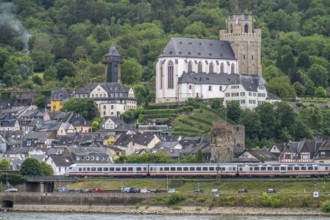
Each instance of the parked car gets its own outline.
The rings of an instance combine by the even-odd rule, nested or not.
[[[212,189],[211,192],[212,195],[215,196],[219,196],[219,192],[220,193],[218,189]]]
[[[70,191],[69,190],[65,188],[62,188],[57,191],[60,193],[69,193]]]
[[[92,192],[95,193],[102,193],[103,191],[104,190],[97,188],[92,189]]]
[[[169,188],[168,193],[176,193],[179,192],[175,190],[177,189],[170,189]]]
[[[124,193],[137,193],[140,191],[138,189],[130,187],[126,187],[121,191]]]
[[[238,191],[238,193],[247,193],[248,191],[248,190],[244,188],[240,188]]]
[[[272,194],[272,193],[276,193],[276,190],[273,188],[268,188],[267,191],[267,193]]]
[[[91,189],[85,188],[87,189],[83,189],[82,188],[81,193],[91,193]]]
[[[18,189],[16,188],[9,188],[4,191],[6,192],[18,192]]]
[[[159,190],[157,189],[150,189],[150,192],[153,193],[159,193]]]
[[[202,189],[197,189],[193,191],[196,193],[200,193],[198,194],[204,193]]]
[[[151,191],[146,188],[141,188],[140,191],[140,193],[151,193],[149,192]]]

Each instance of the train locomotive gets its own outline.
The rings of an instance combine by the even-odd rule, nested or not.
[[[270,164],[264,163],[193,163],[186,164],[180,163],[150,163],[128,164],[102,164],[82,163],[78,163],[70,166],[66,171],[65,176],[92,176],[125,177],[140,177],[149,176],[153,177],[178,176],[203,177],[220,175],[222,177],[301,177],[324,176],[329,176],[330,172],[330,164],[322,163],[274,163]]]

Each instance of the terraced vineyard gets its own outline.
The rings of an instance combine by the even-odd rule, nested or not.
[[[206,108],[194,109],[190,114],[182,115],[181,115],[174,119],[172,123],[173,131],[172,133],[175,135],[194,136],[199,136],[210,137],[210,134],[212,123],[219,120],[223,119],[222,114],[223,116],[222,112],[218,112],[209,108],[205,107]]]

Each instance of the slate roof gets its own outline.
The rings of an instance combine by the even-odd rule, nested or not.
[[[106,153],[106,149],[101,147],[69,147],[68,150],[73,154],[81,156],[87,156],[92,153],[97,154],[101,156],[110,156]]]
[[[74,164],[73,160],[70,156],[54,155],[50,155],[50,157],[53,161],[57,168],[58,167],[68,167],[73,164]]]
[[[109,49],[108,55],[107,53],[106,56],[120,56],[119,52],[118,51],[114,44],[113,43]]]
[[[35,126],[36,130],[39,131],[47,132],[48,131],[57,131],[59,128],[61,124],[61,122],[56,120],[53,120],[49,121],[44,121],[43,123],[37,124]]]
[[[110,116],[110,117],[106,118],[105,117],[101,123],[99,131],[101,132],[112,131],[120,131],[135,130],[135,126],[132,124],[128,124],[124,122],[124,121],[119,118],[114,116]],[[109,128],[105,128],[104,124],[108,121],[109,118],[115,123],[115,128],[111,129]]]
[[[258,86],[264,85],[266,83],[264,79],[262,77],[254,75],[231,74],[223,73],[198,73],[190,72],[188,73],[184,72],[181,77],[180,77],[178,82],[181,84],[185,83],[196,84],[200,84],[221,85],[226,85],[241,84],[246,91],[252,91],[257,92]]]
[[[150,143],[154,138],[154,134],[152,133],[144,133],[142,134],[138,134],[134,135],[134,140],[133,138],[134,143],[140,144],[141,145],[146,145]]]
[[[126,147],[132,140],[133,142],[133,137],[134,139],[133,135],[130,135],[129,133],[129,135],[125,133],[124,133],[120,135],[117,139],[114,144],[114,146],[122,147]]]
[[[6,153],[7,154],[25,154],[27,155],[29,151],[30,151],[34,148],[32,147],[13,147],[9,149]]]
[[[280,99],[277,95],[272,93],[268,93],[268,95],[266,99],[275,100],[280,100]]]
[[[304,142],[302,141],[300,142],[290,142],[284,147],[282,152],[289,152],[293,153],[298,154],[300,153],[304,146]]]
[[[276,161],[279,159],[276,156],[267,150],[249,150],[248,152],[255,157],[260,161],[264,160],[267,161]]]
[[[261,77],[256,75],[244,75],[240,74],[239,77],[239,81],[236,81],[235,85],[236,84],[241,84],[246,91],[252,91],[257,92],[258,86],[264,85],[266,84],[265,80]]]
[[[53,133],[51,132],[30,132],[26,134],[24,138],[25,140],[30,139],[38,139],[38,142],[43,142],[47,140]]]
[[[235,84],[235,81],[238,81],[239,74],[230,74],[222,73],[218,74],[214,73],[196,73],[192,72],[188,73],[184,72],[179,79],[178,82],[182,84],[184,83],[199,84],[209,84],[222,85],[226,85]]]
[[[62,88],[59,90],[51,91],[51,95],[50,99],[51,101],[55,101],[68,100],[70,97],[70,95],[66,89]]]
[[[57,145],[70,145],[75,143],[76,135],[77,134],[68,134],[66,135],[62,135],[57,137],[56,142]]]
[[[75,114],[70,118],[69,122],[74,126],[79,126],[83,127],[84,126],[89,126],[87,127],[91,126],[90,122],[87,121],[84,117],[79,114]]]
[[[71,112],[54,111],[48,111],[50,112],[47,112],[50,118],[50,120],[55,120],[64,122],[68,121],[71,117],[73,113]]]
[[[100,86],[109,94],[113,93],[114,95],[113,96],[109,95],[106,99],[121,99],[125,98],[128,99],[132,99],[136,100],[136,98],[128,98],[128,93],[130,89],[130,88],[125,86],[120,83],[116,82],[105,82],[101,83],[90,83],[84,87],[77,90],[76,93],[77,94],[89,94],[98,86]],[[122,93],[123,95],[124,96],[120,96],[119,93]],[[99,99],[102,99],[102,97],[99,97]],[[96,99],[98,98],[93,98]]]
[[[218,59],[236,60],[234,52],[229,42],[228,41],[218,40],[198,39],[190,38],[172,37],[159,57],[178,57],[195,58]]]

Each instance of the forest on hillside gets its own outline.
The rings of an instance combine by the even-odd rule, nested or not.
[[[152,101],[154,96],[155,64],[158,56],[172,36],[214,39],[219,39],[219,29],[225,29],[227,16],[234,13],[247,13],[253,15],[255,27],[262,29],[262,57],[263,75],[268,83],[268,89],[282,98],[292,98],[296,96],[327,96],[330,78],[330,0],[165,0],[18,0],[0,0],[0,71],[1,89],[12,88],[35,89],[46,91],[63,87],[71,90],[81,87],[90,82],[104,82],[104,66],[101,61],[111,45],[115,44],[122,57],[122,82],[133,87],[141,103],[145,99]]]

